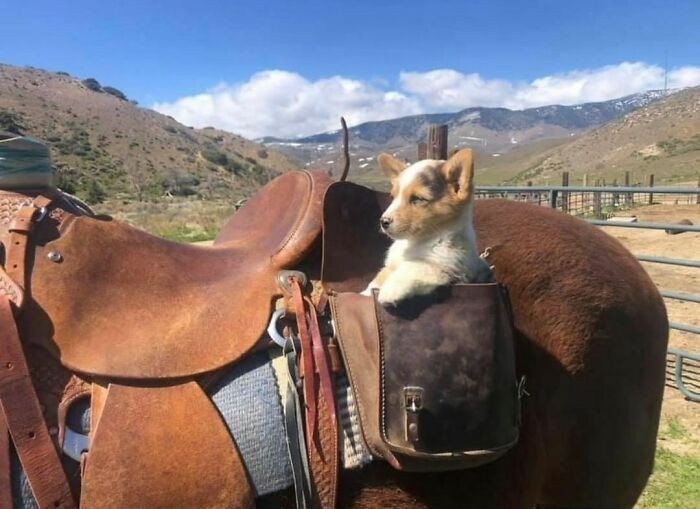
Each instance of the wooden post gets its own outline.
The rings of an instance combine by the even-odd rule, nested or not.
[[[625,171],[624,186],[629,188],[630,184],[630,173],[629,171]],[[625,205],[629,205],[632,200],[632,193],[625,193]]]
[[[588,185],[588,174],[586,173],[585,172],[583,176],[582,185],[583,187],[587,187]]]
[[[569,210],[569,192],[562,192],[562,211],[568,214]],[[567,187],[569,186],[569,172],[565,170],[562,174],[562,186]]]
[[[602,215],[601,196],[601,192],[595,192],[593,195],[593,211],[595,219],[600,219]],[[599,179],[596,179],[595,187],[599,187],[600,182]]]
[[[648,178],[648,187],[654,187],[654,174],[650,174]],[[651,205],[653,204],[653,193],[649,193],[648,204]]]
[[[437,159],[446,160],[448,153],[448,125],[431,124],[428,131],[427,148],[427,159]]]
[[[419,142],[418,145],[418,161],[427,159],[427,143],[425,142]]]

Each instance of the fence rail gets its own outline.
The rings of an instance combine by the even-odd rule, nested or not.
[[[592,186],[477,186],[476,191],[478,197],[501,198],[520,200],[560,209],[567,213],[592,219],[608,219],[620,211],[654,203],[679,204],[700,204],[700,189],[691,187],[668,187],[602,186],[598,187]]]
[[[609,220],[619,212],[628,211],[640,206],[660,203],[675,204],[700,204],[700,188],[684,187],[578,186],[477,186],[475,190],[477,198],[502,198],[523,201],[560,210],[566,213],[577,216],[601,227],[616,227],[664,230],[669,233],[700,232],[700,225],[673,224],[669,223]],[[676,348],[669,348],[667,358],[667,383],[676,387],[689,400],[700,402],[700,354]],[[700,268],[700,260],[680,259],[639,254],[635,257],[642,262],[693,268]],[[700,305],[700,295],[688,292],[659,289],[662,297]],[[700,336],[700,327],[670,320],[669,328],[683,332]]]

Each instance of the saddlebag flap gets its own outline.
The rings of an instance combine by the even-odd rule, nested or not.
[[[412,298],[395,307],[385,308],[377,303],[377,292],[371,297],[347,293],[334,294],[331,299],[334,324],[348,374],[356,398],[363,436],[373,454],[388,461],[394,468],[410,471],[438,471],[474,467],[496,459],[517,443],[520,406],[516,380],[512,323],[505,289],[497,283],[457,285],[443,288],[431,296]]]

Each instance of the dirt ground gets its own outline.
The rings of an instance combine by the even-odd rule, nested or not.
[[[633,253],[678,258],[700,260],[700,233],[687,232],[675,235],[666,234],[663,230],[651,230],[605,227],[604,231],[620,240]],[[679,453],[688,453],[700,456],[700,403],[695,403],[685,400],[678,390],[667,387],[663,406],[662,427],[670,423],[679,424],[689,433],[681,440],[674,440],[669,437],[660,436],[660,445]],[[659,288],[700,294],[700,268],[686,268],[645,262],[643,265]],[[620,214],[620,216],[636,216],[639,221],[667,222],[672,223],[687,219],[700,226],[700,205],[651,205]],[[669,299],[665,299],[669,320],[700,326],[700,304]],[[679,348],[700,353],[700,336],[673,330],[670,336],[670,345]]]

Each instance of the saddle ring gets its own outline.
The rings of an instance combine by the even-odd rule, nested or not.
[[[283,348],[287,341],[279,332],[277,328],[277,322],[280,318],[285,316],[285,311],[283,307],[274,311],[267,329],[268,336],[273,340],[273,342]]]

